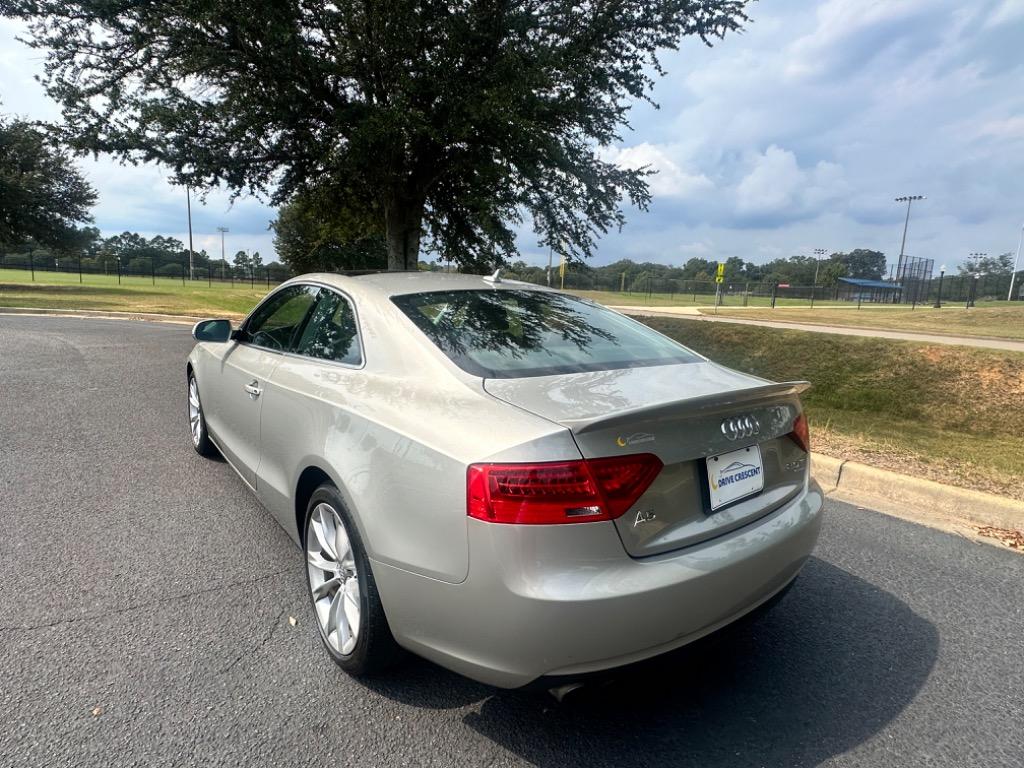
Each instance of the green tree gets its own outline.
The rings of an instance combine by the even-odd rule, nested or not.
[[[839,254],[846,266],[847,272],[846,276],[855,278],[881,280],[886,271],[886,261],[884,253],[878,251],[863,249],[855,249],[846,254]]]
[[[849,276],[847,264],[841,254],[834,254],[827,260],[823,260],[820,265],[818,283],[819,285],[833,286],[837,283],[839,278]]]
[[[248,277],[251,266],[250,256],[243,250],[238,250],[233,259],[236,276],[243,277]]]
[[[338,188],[335,209],[369,215],[386,235],[389,268],[416,268],[424,231],[436,255],[457,261],[506,260],[516,254],[515,233],[527,213],[542,244],[577,260],[592,255],[598,236],[624,224],[623,202],[645,208],[650,198],[645,169],[628,170],[602,159],[601,148],[618,141],[632,102],[650,100],[655,78],[663,73],[657,54],[693,35],[708,44],[743,25],[747,0],[496,1],[380,0],[209,2],[111,3],[107,0],[0,0],[4,14],[29,22],[32,46],[48,51],[43,84],[63,108],[65,138],[77,149],[169,165],[176,183],[268,191],[276,204],[326,179]]]
[[[297,195],[279,210],[278,217],[271,225],[275,233],[274,244],[279,257],[295,273],[332,270],[381,269],[387,267],[387,250],[382,232],[364,234],[373,228],[364,220],[355,218],[346,212],[333,210],[328,202],[329,194],[310,193]]]
[[[979,274],[1005,276],[1009,276],[1013,270],[1014,253],[1008,252],[995,256],[986,256],[959,265],[958,270],[961,275],[972,275]]]
[[[96,193],[72,163],[66,153],[51,143],[39,127],[24,121],[0,118],[0,247],[31,241],[60,249],[74,248],[81,238],[74,224],[91,221],[89,210],[96,202]]]

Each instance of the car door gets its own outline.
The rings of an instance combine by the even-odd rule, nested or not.
[[[261,451],[258,473],[258,494],[263,504],[279,518],[287,531],[294,525],[293,486],[299,462],[309,455],[322,455],[325,446],[315,444],[327,424],[333,430],[344,431],[343,391],[351,376],[360,376],[363,363],[363,350],[354,309],[349,299],[336,290],[323,287],[306,323],[299,333],[291,351],[275,369],[263,398]]]
[[[210,424],[218,445],[227,459],[248,484],[257,488],[256,473],[260,457],[261,417],[265,390],[275,369],[301,329],[320,289],[307,283],[285,286],[267,297],[233,336],[234,344],[230,345],[221,359],[212,403],[204,410],[213,415]]]

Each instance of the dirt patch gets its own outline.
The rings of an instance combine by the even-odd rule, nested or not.
[[[995,539],[1012,549],[1020,551],[1024,551],[1024,533],[1016,530],[999,528],[990,526],[976,527],[977,533],[982,536]]]

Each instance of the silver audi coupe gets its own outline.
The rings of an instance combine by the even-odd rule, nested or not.
[[[799,398],[806,382],[776,384],[725,368],[629,318],[589,301],[533,285],[490,277],[428,273],[382,273],[354,276],[312,274],[290,280],[272,291],[235,330],[226,319],[199,322],[187,364],[188,413],[193,446],[201,455],[221,454],[302,550],[313,613],[328,654],[352,675],[379,671],[406,649],[478,681],[509,688],[601,671],[664,653],[716,630],[763,605],[790,586],[817,542],[823,496],[809,476],[808,427]]]

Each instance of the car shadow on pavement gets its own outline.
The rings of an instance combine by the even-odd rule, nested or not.
[[[414,706],[452,707],[483,700],[478,710],[464,715],[465,724],[532,764],[540,766],[646,766],[671,765],[786,766],[813,765],[851,749],[873,736],[912,702],[935,664],[940,639],[936,628],[888,592],[819,559],[811,558],[793,589],[772,610],[753,621],[743,621],[665,657],[628,668],[614,678],[576,691],[560,703],[546,693],[496,691],[446,673],[430,664],[413,663],[414,673],[404,686],[397,679],[375,687],[379,692]]]

